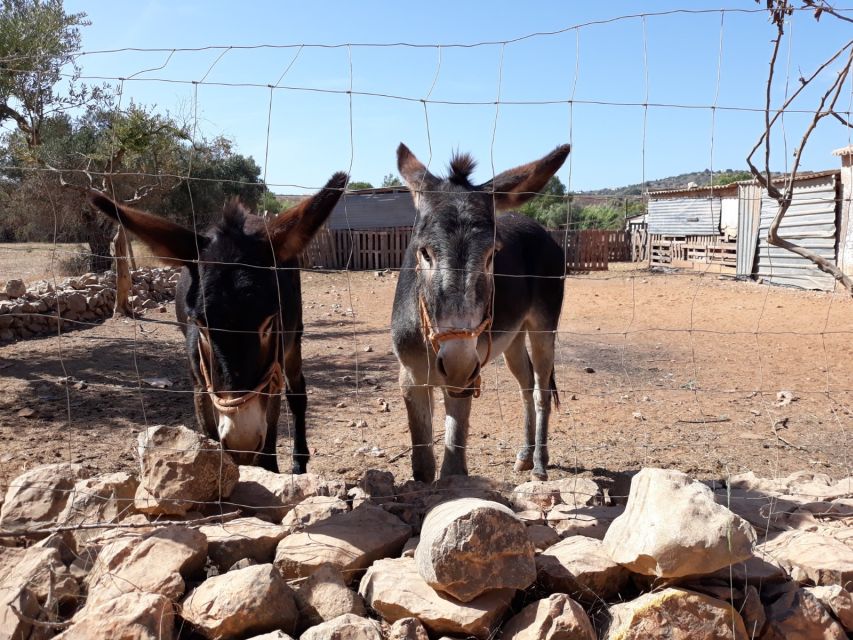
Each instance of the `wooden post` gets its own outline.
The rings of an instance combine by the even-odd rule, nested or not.
[[[129,302],[129,298],[132,287],[132,282],[130,270],[129,243],[124,227],[119,224],[113,241],[116,275],[116,297],[113,316],[132,317],[132,308]]]

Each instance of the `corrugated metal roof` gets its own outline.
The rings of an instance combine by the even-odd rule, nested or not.
[[[812,174],[810,181],[795,188],[791,204],[779,227],[779,235],[817,254],[830,262],[835,263],[836,255],[836,171],[818,178]],[[762,194],[758,243],[756,275],[776,284],[785,284],[803,288],[832,291],[835,282],[832,276],[821,271],[809,260],[782,248],[768,244],[767,235],[770,224],[778,212],[779,207],[776,201],[768,197],[765,190]]]
[[[709,197],[703,198],[681,198],[650,200],[648,207],[648,217],[649,233],[654,234],[683,236],[690,235],[718,235],[720,231],[721,201],[719,197]]]
[[[848,145],[848,146],[837,149],[832,152],[832,156],[842,156],[853,155],[853,145]]]
[[[704,195],[713,190],[714,195],[726,196],[730,194],[726,191],[735,189],[741,185],[746,185],[757,184],[757,181],[753,179],[749,179],[730,183],[725,185],[705,186],[690,188],[684,187],[684,188],[653,191],[647,192],[650,198],[661,196],[695,194],[700,195]],[[794,182],[839,175],[840,171],[837,169],[831,169],[814,172],[798,172],[794,178]],[[773,183],[778,186],[786,180],[788,176],[779,176],[773,178]],[[836,151],[844,151],[840,149]]]
[[[648,192],[649,198],[672,195],[696,195],[702,197],[707,197],[713,192],[713,196],[732,195],[736,195],[737,183],[730,183],[725,185],[711,185],[692,187],[687,187],[672,189],[657,190]]]
[[[345,193],[334,209],[328,220],[327,225],[329,229],[368,229],[410,226],[414,224],[416,212],[411,195],[406,188],[394,188],[371,189]]]

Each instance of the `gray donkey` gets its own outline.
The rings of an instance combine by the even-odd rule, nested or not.
[[[476,162],[468,155],[454,155],[446,179],[435,177],[403,143],[397,150],[399,171],[411,191],[418,214],[397,285],[392,316],[392,340],[400,365],[400,378],[412,441],[413,478],[430,483],[435,477],[432,426],[433,386],[442,387],[445,409],[445,449],[441,475],[467,474],[465,453],[472,399],[480,395],[481,367],[501,354],[518,382],[525,409],[524,445],[519,450],[515,467],[517,471],[531,470],[535,479],[547,478],[547,433],[552,401],[559,406],[554,374],[555,336],[563,299],[565,260],[562,249],[537,222],[517,213],[496,216],[496,211],[516,207],[537,195],[568,157],[570,145],[562,145],[541,159],[504,172],[478,187],[468,181]]]

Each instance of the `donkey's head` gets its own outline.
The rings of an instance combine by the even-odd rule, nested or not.
[[[456,397],[464,397],[476,392],[482,357],[477,352],[478,335],[490,324],[493,296],[493,266],[495,254],[503,246],[495,222],[495,211],[518,206],[537,195],[564,162],[569,152],[569,145],[563,145],[541,159],[509,170],[480,185],[472,185],[469,178],[476,164],[469,155],[455,155],[451,161],[447,178],[439,178],[430,173],[407,147],[401,143],[397,151],[399,172],[412,192],[418,215],[412,239],[417,261],[419,304],[424,329],[429,332],[436,352],[436,366],[449,394]]]
[[[290,274],[280,266],[296,267],[293,261],[328,217],[340,197],[347,182],[347,174],[336,173],[321,191],[270,221],[250,213],[235,199],[224,206],[222,220],[201,234],[155,215],[117,204],[101,193],[91,192],[90,203],[140,238],[162,261],[185,267],[176,302],[179,321],[184,322],[190,362],[197,387],[208,397],[196,411],[209,432],[218,434],[222,447],[231,450],[239,464],[252,463],[263,448],[267,434],[267,413],[272,407],[277,421],[280,394],[284,385],[282,372],[285,342],[285,317],[295,318],[291,309],[302,304],[296,287],[288,285]]]

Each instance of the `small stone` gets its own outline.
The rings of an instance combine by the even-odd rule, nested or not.
[[[387,636],[387,640],[430,640],[426,629],[423,625],[417,618],[410,617],[399,619],[393,623],[390,628]]]
[[[530,604],[505,624],[502,630],[501,640],[596,640],[596,635],[590,619],[582,607],[565,594],[557,593]]]
[[[350,614],[346,614],[310,628],[300,636],[300,640],[383,640],[381,626],[376,621]]]
[[[300,628],[305,629],[333,619],[344,614],[365,615],[364,601],[360,595],[347,587],[344,578],[339,569],[331,565],[322,565],[312,575],[298,585],[295,592],[295,597],[300,619]]]

